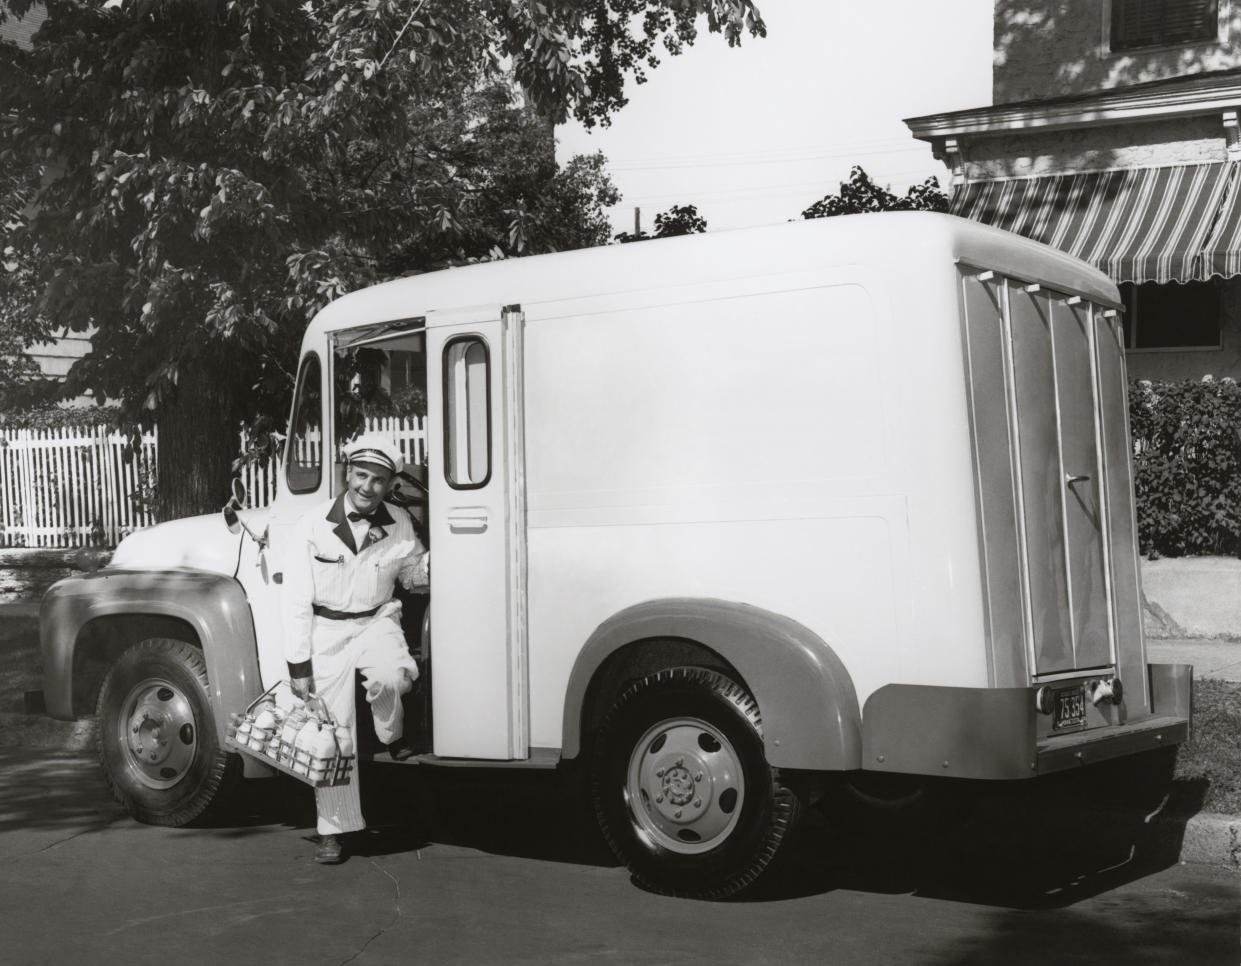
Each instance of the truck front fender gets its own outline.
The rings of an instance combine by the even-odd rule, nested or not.
[[[573,758],[580,754],[586,699],[591,682],[607,660],[631,644],[660,640],[689,641],[707,647],[734,668],[759,705],[767,761],[775,767],[823,770],[852,770],[861,766],[861,718],[853,681],[836,653],[817,634],[794,620],[750,605],[713,599],[674,598],[644,602],[619,612],[595,629],[578,656],[570,674],[564,714],[562,757]]]
[[[99,619],[156,617],[177,619],[192,628],[203,651],[218,737],[224,745],[228,712],[242,710],[262,692],[254,625],[244,589],[233,577],[199,570],[131,571],[105,569],[91,574],[69,577],[54,584],[43,598],[40,613],[40,637],[44,670],[44,696],[49,715],[71,721],[75,716],[73,701],[74,653],[88,625]]]

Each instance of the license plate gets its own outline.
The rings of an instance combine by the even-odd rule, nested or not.
[[[1056,694],[1053,727],[1059,729],[1078,726],[1085,722],[1085,697],[1083,689],[1079,688],[1059,691]]]

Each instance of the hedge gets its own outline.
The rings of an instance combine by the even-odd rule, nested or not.
[[[1231,555],[1241,554],[1241,387],[1229,377],[1217,381],[1208,376],[1198,382],[1138,380],[1129,386],[1129,413],[1134,446],[1135,491],[1140,552],[1148,556]]]

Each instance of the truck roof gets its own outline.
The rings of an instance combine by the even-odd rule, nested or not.
[[[319,311],[307,330],[305,344],[317,343],[324,333],[387,321],[428,316],[427,325],[435,325],[434,314],[484,306],[494,310],[510,304],[528,305],[629,291],[693,285],[777,273],[860,265],[899,271],[900,264],[935,258],[958,261],[1116,306],[1120,305],[1117,287],[1105,274],[1068,254],[1014,234],[954,216],[928,212],[889,212],[842,216],[523,257],[459,267],[397,279],[345,295]]]

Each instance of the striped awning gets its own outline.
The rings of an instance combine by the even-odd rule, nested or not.
[[[951,212],[1047,243],[1094,264],[1117,282],[1156,282],[1204,280],[1218,274],[1227,277],[1241,274],[1241,164],[1222,161],[973,182],[957,187],[952,199]]]

